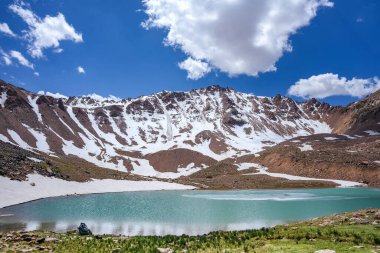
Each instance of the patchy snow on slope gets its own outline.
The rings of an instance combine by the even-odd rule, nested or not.
[[[39,112],[39,108],[36,102],[37,101],[39,97],[37,96],[34,98],[33,98],[29,95],[28,94],[28,99],[29,103],[32,107],[32,108],[35,113],[37,117],[40,122],[43,122],[41,113]]]
[[[283,178],[290,180],[314,181],[328,181],[333,182],[341,186],[338,187],[362,187],[367,185],[357,182],[342,180],[329,179],[313,178],[307,177],[297,176],[281,173],[274,173],[268,172],[268,168],[256,163],[251,163],[251,165],[259,170],[259,172],[246,174],[244,175],[255,175],[262,174],[267,175],[272,177]]]
[[[368,130],[364,131],[364,132],[371,136],[373,136],[380,135],[380,133],[376,131],[372,130]]]
[[[251,164],[253,163],[240,163],[235,165],[239,166],[238,167],[238,171],[245,170],[253,168],[254,168],[256,167]]]
[[[344,136],[349,139],[354,139],[358,138],[350,135],[345,134],[340,136]]]
[[[305,143],[303,143],[301,147],[299,147],[300,150],[304,152],[305,151],[312,151],[313,149],[312,145]]]
[[[26,128],[27,128],[30,133],[35,137],[36,141],[36,145],[38,150],[47,153],[51,153],[50,148],[46,140],[46,136],[41,132],[34,129],[28,126],[29,125],[21,124]]]
[[[42,160],[32,157],[26,157],[30,160],[38,163],[43,162]]]
[[[4,108],[5,103],[7,99],[7,93],[5,92],[3,92],[0,97],[0,102],[1,108]]]
[[[118,180],[107,179],[101,180],[94,180],[87,182],[82,182],[66,181],[61,179],[46,177],[36,174],[30,174],[28,177],[28,181],[21,181],[11,180],[5,177],[0,177],[0,208],[7,206],[21,203],[37,199],[58,196],[77,194],[104,193],[109,192],[143,191],[160,190],[188,190],[193,189],[196,187],[172,183],[157,181],[140,181]],[[32,187],[31,182],[36,185]]]
[[[8,129],[8,133],[11,137],[15,143],[16,144],[22,148],[25,149],[29,149],[29,150],[33,148],[31,147],[23,140],[22,139],[15,131]]]
[[[325,140],[330,141],[338,140],[340,138],[332,137],[328,136],[330,137],[324,137]]]
[[[4,142],[11,143],[7,137],[5,135],[1,134],[0,135],[0,140]]]

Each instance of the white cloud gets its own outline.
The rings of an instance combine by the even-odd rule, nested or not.
[[[18,61],[19,63],[20,64],[24,66],[29,68],[34,69],[34,65],[27,60],[19,51],[11,50],[9,53],[10,56]]]
[[[1,49],[0,50],[1,58],[2,58],[4,63],[6,64],[4,65],[11,65],[12,63],[11,56],[5,52]]]
[[[85,74],[85,71],[83,67],[79,66],[77,68],[77,72],[80,74]]]
[[[102,101],[112,100],[115,101],[119,101],[122,99],[113,95],[109,95],[108,97],[104,97],[95,93],[91,93],[93,94],[90,94],[82,96],[83,97],[88,97],[95,100],[103,102]]]
[[[6,64],[4,65],[12,65],[13,63],[12,59],[16,59],[19,64],[26,67],[33,69],[34,69],[34,65],[27,60],[19,51],[12,50],[7,53],[0,49],[0,53],[4,63]]]
[[[38,77],[40,76],[39,72],[34,72],[33,74]]]
[[[201,60],[194,60],[193,58],[189,57],[184,61],[178,64],[180,68],[187,71],[187,78],[194,80],[197,80],[203,77],[203,76],[211,71],[211,69],[208,63],[200,61]]]
[[[345,77],[339,77],[337,74],[327,73],[326,74],[314,75],[307,79],[301,79],[289,88],[288,94],[300,97],[307,98],[325,98],[331,96],[344,95],[361,98],[379,89],[380,89],[380,81],[377,77],[365,79],[355,78],[349,80]]]
[[[63,49],[61,48],[57,48],[53,50],[53,52],[58,53],[62,53],[63,51]]]
[[[0,23],[0,32],[1,32],[7,35],[12,37],[16,37],[16,35],[9,27],[7,23]]]
[[[365,21],[364,20],[363,18],[357,18],[356,21],[357,23],[361,23]]]
[[[148,19],[142,24],[146,29],[155,28],[162,28],[168,31],[165,41],[166,45],[178,47],[185,53],[194,60],[208,63],[210,67],[232,75],[244,74],[252,76],[256,76],[259,72],[276,71],[275,64],[284,53],[293,50],[288,37],[300,28],[309,24],[310,20],[315,17],[318,9],[323,6],[332,7],[333,3],[326,0],[227,0],[200,0],[186,1],[164,0],[143,0]]]
[[[20,16],[28,26],[28,30],[23,32],[25,33],[24,37],[28,42],[28,51],[31,56],[37,58],[43,57],[43,50],[47,48],[53,47],[58,49],[60,45],[60,41],[65,40],[70,40],[76,42],[83,42],[82,34],[76,32],[73,26],[67,23],[64,14],[58,13],[55,17],[47,15],[42,19],[32,12],[28,5],[22,2],[17,2],[9,6],[10,10]]]
[[[46,91],[39,91],[38,94],[41,95],[51,96],[51,97],[59,99],[60,98],[67,99],[70,98],[62,94],[58,93],[44,92]]]

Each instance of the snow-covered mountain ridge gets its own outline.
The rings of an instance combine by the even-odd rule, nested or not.
[[[333,131],[329,124],[336,108],[314,100],[302,103],[298,103],[289,98],[281,96],[264,97],[238,92],[232,89],[215,86],[184,92],[170,92],[166,91],[133,99],[120,99],[116,98],[102,99],[95,96],[77,97],[54,96],[50,93],[41,94],[33,93],[0,81],[0,140],[12,143],[26,149],[40,151],[54,156],[65,157],[75,156],[101,167],[130,172],[140,175],[171,178],[190,174],[225,158],[257,153],[266,147],[294,137],[319,133],[329,133]]]

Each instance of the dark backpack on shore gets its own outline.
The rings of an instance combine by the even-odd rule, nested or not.
[[[90,229],[89,229],[85,223],[81,223],[79,227],[78,226],[78,231],[80,235],[92,235],[92,233]]]

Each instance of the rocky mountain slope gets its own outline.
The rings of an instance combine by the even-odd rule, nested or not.
[[[301,103],[279,95],[271,98],[238,92],[232,89],[215,86],[184,92],[170,92],[166,91],[133,99],[103,98],[96,96],[69,97],[47,93],[32,93],[0,80],[0,141],[11,143],[31,152],[37,152],[53,159],[67,161],[71,160],[80,161],[100,167],[136,175],[163,178],[176,178],[189,175],[227,159],[241,159],[241,157],[253,157],[257,153],[267,148],[295,137],[326,133],[349,134],[366,136],[380,133],[379,92],[375,93],[364,100],[345,107],[335,107],[313,100]]]

